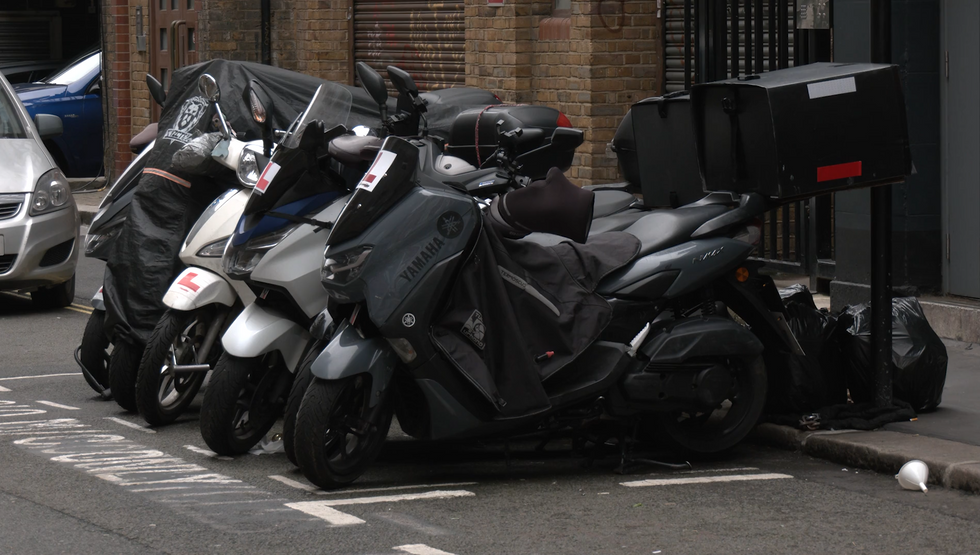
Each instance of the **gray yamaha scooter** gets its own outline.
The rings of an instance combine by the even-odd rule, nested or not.
[[[406,434],[425,439],[490,437],[568,427],[603,417],[631,426],[652,422],[677,446],[696,453],[716,453],[732,448],[749,433],[763,411],[768,383],[763,348],[800,353],[799,347],[779,313],[782,307],[770,278],[759,275],[748,259],[759,238],[758,216],[769,207],[759,195],[713,195],[681,209],[650,212],[622,231],[593,236],[582,245],[507,239],[533,230],[588,230],[588,209],[572,216],[574,225],[555,221],[554,205],[529,202],[517,223],[501,209],[509,197],[533,188],[521,189],[497,198],[489,207],[436,177],[425,145],[388,137],[374,164],[375,179],[361,182],[330,231],[320,281],[336,304],[331,311],[340,327],[312,365],[314,380],[305,393],[296,421],[296,457],[307,479],[323,488],[340,487],[358,478],[379,454],[394,413]],[[542,189],[567,185],[557,173]]]

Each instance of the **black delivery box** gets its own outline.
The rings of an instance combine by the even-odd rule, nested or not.
[[[797,200],[828,192],[898,182],[912,173],[905,105],[898,66],[881,64],[850,64],[818,63],[694,86],[691,94],[699,164],[706,191],[756,192],[771,198],[787,201]]]
[[[705,196],[702,180],[699,169],[690,98],[688,91],[683,91],[643,100],[631,106],[633,133],[636,147],[638,172],[644,205],[654,207],[675,207],[693,202]]]

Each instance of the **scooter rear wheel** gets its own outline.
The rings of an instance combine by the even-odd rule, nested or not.
[[[291,384],[292,375],[282,362],[277,352],[272,352],[256,358],[238,358],[224,352],[215,366],[202,402],[200,422],[202,436],[209,448],[218,454],[228,456],[246,453],[269,432],[282,412],[284,403],[283,396]],[[291,380],[281,388],[280,380]]]
[[[176,365],[195,364],[197,355],[196,347],[203,339],[201,331],[214,324],[205,311],[186,312],[169,309],[164,313],[154,330],[142,357],[136,381],[136,402],[141,416],[152,426],[166,425],[177,419],[187,408],[197,394],[204,380],[206,372],[175,373],[172,368]]]
[[[349,484],[363,474],[380,453],[389,429],[393,414],[393,404],[388,391],[374,407],[369,406],[371,391],[370,377],[359,375],[331,382],[316,377],[307,389],[297,416],[295,437],[297,458],[302,472],[314,484],[325,489],[337,488]]]
[[[657,415],[655,421],[660,437],[671,448],[693,458],[701,458],[721,455],[734,447],[750,433],[757,423],[765,406],[767,389],[767,377],[764,359],[760,356],[750,360],[730,359],[726,362],[732,370],[734,379],[729,398],[713,410],[700,412],[676,411]]]

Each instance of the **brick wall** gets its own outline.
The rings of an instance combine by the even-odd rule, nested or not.
[[[137,6],[141,7],[144,33],[149,34],[149,0],[130,0],[130,26],[133,31],[129,33],[130,39],[130,68],[131,75],[130,84],[131,136],[125,137],[126,143],[126,154],[125,158],[127,165],[132,156],[128,147],[128,142],[131,137],[141,131],[153,120],[152,109],[153,103],[146,85],[146,74],[150,72],[149,57],[149,43],[145,52],[138,52],[135,32],[136,26]]]
[[[200,61],[216,59],[257,62],[261,62],[261,17],[259,0],[244,2],[240,0],[204,0],[198,15],[198,53]]]
[[[662,27],[654,0],[573,0],[569,18],[552,18],[550,0],[507,0],[505,6],[497,8],[488,7],[485,0],[466,0],[466,85],[491,89],[508,102],[530,102],[551,105],[565,113],[575,126],[585,130],[586,141],[578,150],[569,177],[581,184],[609,182],[619,179],[616,159],[606,155],[606,147],[630,105],[640,99],[659,94],[662,57],[661,37]]]
[[[272,24],[272,65],[328,80],[349,83],[348,9],[350,0],[272,0],[273,19]]]

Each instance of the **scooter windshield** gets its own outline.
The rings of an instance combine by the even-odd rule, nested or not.
[[[251,221],[270,210],[277,210],[284,205],[292,204],[301,199],[313,197],[325,193],[336,193],[330,200],[345,191],[339,187],[332,187],[323,177],[310,169],[316,167],[318,153],[325,150],[326,144],[319,134],[345,125],[349,117],[352,99],[350,91],[338,84],[326,82],[318,87],[306,109],[298,115],[277,147],[254,187],[244,211],[245,220],[240,231],[251,230],[256,221]]]
[[[327,246],[336,245],[357,237],[389,209],[405,196],[416,184],[415,173],[418,165],[419,153],[418,148],[406,140],[395,137],[388,137],[371,166],[357,186],[353,194],[338,217],[326,242]]]

